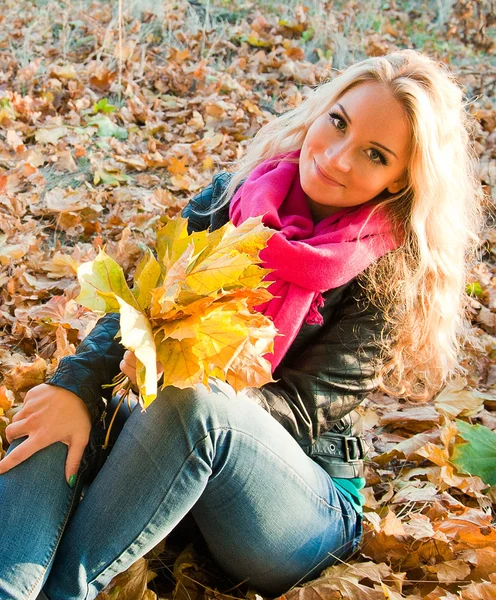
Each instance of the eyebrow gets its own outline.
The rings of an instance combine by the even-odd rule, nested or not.
[[[390,149],[383,145],[377,142],[373,141],[369,142],[374,145],[378,146],[394,156],[396,158],[398,158],[396,154]],[[341,110],[349,124],[352,124],[351,118],[349,116],[342,104],[338,103],[337,104]]]
[[[340,108],[346,118],[346,120],[350,123],[348,124],[352,124],[352,122],[344,107],[339,103],[336,104],[340,107]]]
[[[396,158],[398,158],[396,154],[390,149],[383,145],[377,142],[373,141],[369,142],[372,144],[380,147],[391,154]]]

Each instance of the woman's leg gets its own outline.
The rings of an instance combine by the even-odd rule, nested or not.
[[[211,393],[201,386],[194,390],[166,389],[144,414],[135,410],[125,425],[107,461],[88,490],[67,527],[44,591],[49,600],[92,600],[111,579],[156,545],[191,509],[213,555],[236,582],[249,579],[251,585],[267,593],[280,593],[302,578],[314,575],[333,561],[332,553],[339,556],[349,552],[356,536],[357,517],[349,503],[338,494],[327,474],[307,456],[289,434],[261,408],[242,396],[237,399],[229,386],[213,383]]]
[[[82,476],[85,470],[86,460],[80,471],[76,485],[72,490],[65,481],[64,467],[68,448],[60,442],[43,449],[13,469],[0,476],[0,599],[5,600],[30,600],[36,598],[43,584],[71,512],[80,495]],[[9,451],[21,443],[22,439],[12,443]]]

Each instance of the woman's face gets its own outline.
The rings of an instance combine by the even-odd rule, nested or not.
[[[393,194],[405,187],[411,135],[409,123],[403,107],[386,88],[375,82],[364,82],[344,93],[327,112],[316,119],[307,132],[301,151],[299,166],[301,184],[315,220],[319,220],[343,208],[360,205],[378,196],[383,192]]]

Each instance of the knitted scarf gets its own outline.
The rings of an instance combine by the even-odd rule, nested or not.
[[[274,271],[266,279],[274,281],[268,289],[274,296],[269,302],[256,309],[271,317],[280,335],[276,336],[273,355],[266,355],[274,370],[281,361],[304,323],[323,325],[323,319],[318,310],[324,303],[322,293],[345,284],[354,278],[382,255],[398,247],[398,243],[392,231],[392,224],[385,211],[379,208],[371,215],[378,202],[373,201],[354,207],[342,209],[314,224],[305,195],[300,183],[298,159],[300,151],[298,150],[262,162],[251,174],[235,194],[230,205],[230,218],[236,226],[250,217],[262,216],[266,226],[276,231],[260,254],[264,267]]]

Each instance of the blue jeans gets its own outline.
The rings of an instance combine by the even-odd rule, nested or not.
[[[307,456],[287,431],[259,406],[222,383],[213,382],[211,391],[200,385],[194,390],[165,389],[146,412],[134,411],[124,425],[113,448],[79,503],[81,484],[97,463],[98,453],[86,452],[75,489],[71,491],[64,478],[66,447],[60,443],[51,445],[0,477],[0,599],[5,600],[35,600],[42,589],[48,600],[92,600],[113,578],[157,545],[190,510],[214,559],[235,583],[247,580],[250,586],[267,595],[278,595],[298,583],[317,576],[327,566],[353,552],[361,535],[361,520],[346,499],[336,489],[327,473]]]

